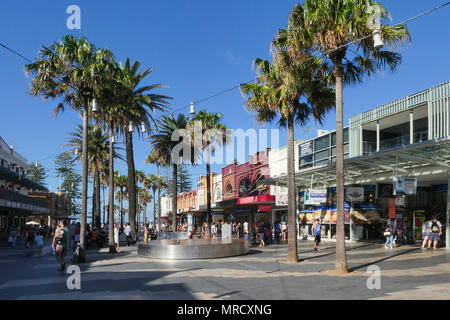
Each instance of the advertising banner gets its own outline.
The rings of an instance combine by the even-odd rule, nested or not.
[[[322,203],[326,203],[327,197],[327,190],[325,189],[311,189],[304,193],[305,197],[304,202],[305,205],[318,205]]]
[[[399,194],[412,195],[416,195],[417,187],[417,179],[415,178],[393,177],[393,193],[394,195]]]
[[[390,200],[389,198],[389,218],[393,219],[394,217],[395,219],[395,204],[396,206],[395,198],[391,198]]]
[[[277,195],[276,196],[276,206],[287,206],[288,204],[288,195],[286,194],[279,194]]]

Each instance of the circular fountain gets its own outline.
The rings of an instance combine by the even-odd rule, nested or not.
[[[219,238],[221,239],[189,239],[153,240],[146,243],[138,243],[138,255],[142,257],[157,259],[182,260],[220,258],[247,254],[249,251],[249,244],[247,239]]]

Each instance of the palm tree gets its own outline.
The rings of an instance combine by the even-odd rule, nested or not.
[[[155,134],[151,135],[149,139],[153,151],[154,157],[158,159],[158,163],[164,166],[172,165],[173,172],[172,197],[172,230],[177,230],[177,222],[176,218],[177,212],[177,178],[178,164],[185,162],[193,163],[194,154],[191,141],[185,141],[184,137],[181,141],[172,141],[172,133],[181,129],[186,129],[189,120],[184,114],[179,114],[177,118],[172,115],[169,117],[164,115],[161,119],[157,120],[157,128]],[[190,155],[182,151],[187,148],[190,150]],[[175,154],[177,151],[179,147],[181,150],[179,154]]]
[[[59,42],[55,42],[48,47],[43,46],[39,52],[37,60],[25,66],[26,72],[33,75],[30,94],[34,96],[42,95],[44,101],[51,99],[61,98],[61,101],[54,110],[55,115],[64,110],[65,106],[69,106],[74,110],[82,114],[83,122],[82,170],[82,197],[80,222],[81,226],[80,233],[85,234],[87,211],[88,165],[88,148],[87,144],[88,132],[88,122],[89,102],[93,99],[96,88],[100,85],[102,71],[112,58],[112,53],[105,49],[98,49],[85,38],[77,38],[71,35],[66,35]],[[85,262],[85,237],[80,238],[80,253],[79,258],[80,262]]]
[[[146,86],[141,86],[144,79],[152,72],[151,67],[139,72],[140,63],[138,60],[131,65],[129,57],[124,64],[120,64],[117,81],[123,91],[123,99],[120,103],[124,106],[126,111],[121,115],[119,128],[125,137],[127,166],[128,168],[129,215],[130,225],[134,234],[136,230],[135,222],[136,218],[136,209],[137,201],[135,168],[133,150],[132,132],[136,130],[139,136],[145,131],[150,132],[155,122],[154,115],[156,111],[166,111],[170,97],[151,93],[149,92],[155,89],[165,87],[163,84],[154,84]]]
[[[255,59],[258,74],[255,83],[249,83],[241,85],[241,90],[247,98],[246,104],[249,109],[257,113],[257,122],[271,122],[277,118],[280,126],[288,128],[287,145],[288,227],[288,254],[287,261],[292,262],[298,262],[296,220],[294,150],[294,125],[296,121],[304,125],[311,117],[320,122],[323,116],[333,105],[334,92],[326,86],[326,82],[321,79],[320,73],[316,72],[320,65],[320,61],[312,60],[308,63],[295,64],[289,61],[289,55],[280,50],[275,50],[274,60],[276,64],[272,64],[265,60]],[[305,47],[305,56],[307,51]],[[317,80],[313,80],[316,76]]]
[[[144,188],[139,188],[139,201],[144,207],[144,217],[143,215],[144,224],[148,223],[147,222],[147,204],[151,201],[155,202],[155,197],[153,192],[153,197],[151,196],[145,188],[149,188],[144,184]]]
[[[109,159],[109,143],[108,134],[104,132],[100,126],[89,124],[88,127],[88,158],[89,170],[92,174],[94,179],[93,196],[93,216],[94,226],[100,227],[100,196],[101,176],[102,172],[105,172],[107,167],[107,163]],[[77,151],[82,149],[82,135],[83,129],[81,125],[78,125],[73,132],[70,132],[65,147],[70,147],[70,149],[63,153],[72,158],[71,162],[80,161],[81,159],[81,152]],[[119,154],[115,152],[114,154],[114,158],[123,160],[123,157]]]
[[[206,155],[206,183],[207,205],[206,219],[208,226],[211,221],[211,179],[210,158],[215,144],[223,144],[227,142],[227,128],[221,121],[224,116],[220,113],[210,113],[205,110],[200,110],[193,118],[189,124],[189,128],[193,130],[196,122],[200,122],[201,126],[202,139],[200,149],[205,151]],[[207,228],[207,232],[209,232],[209,228]]]
[[[343,84],[359,83],[363,81],[364,74],[369,76],[377,71],[386,67],[394,72],[401,62],[400,54],[389,51],[375,49],[372,38],[372,34],[375,28],[370,26],[369,22],[374,20],[376,14],[382,23],[386,22],[390,15],[386,8],[374,0],[306,0],[302,5],[294,8],[290,18],[290,23],[298,29],[305,30],[304,34],[313,45],[313,49],[327,61],[332,69],[336,92],[336,173],[337,207],[336,254],[335,271],[339,273],[347,273],[348,269],[345,249],[344,226],[344,192],[343,137]],[[380,23],[379,27],[383,40],[389,45],[398,44],[410,39],[406,25],[400,25],[393,27]],[[295,39],[292,44],[292,48],[295,47]],[[301,19],[297,19],[300,15]]]
[[[149,164],[155,164],[156,166],[156,174],[158,178],[157,182],[158,182],[157,188],[158,192],[157,198],[158,200],[158,205],[157,203],[158,211],[158,229],[156,230],[159,230],[161,217],[161,189],[165,189],[167,187],[167,183],[159,174],[159,167],[164,163],[164,159],[159,159],[156,154],[154,151],[150,152],[148,156],[146,157],[145,162]],[[156,224],[155,217],[155,213],[154,215],[154,219],[153,223]],[[155,204],[156,199],[154,197],[153,200]]]
[[[116,170],[114,177],[114,184],[119,190],[116,195],[116,199],[120,201],[120,220],[121,230],[123,227],[123,200],[127,198],[130,199],[129,196],[129,190],[127,189],[128,185],[128,180],[127,176],[123,175],[121,175]]]

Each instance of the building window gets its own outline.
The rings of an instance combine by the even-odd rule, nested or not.
[[[317,152],[314,156],[314,160],[317,161],[325,159],[329,157],[329,151],[328,149],[320,152]]]
[[[330,139],[330,135],[328,134],[314,140],[314,150],[317,151],[324,149],[329,147]]]
[[[226,187],[226,191],[225,196],[232,196],[233,194],[233,189],[230,183],[228,183]]]

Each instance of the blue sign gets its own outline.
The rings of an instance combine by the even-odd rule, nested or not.
[[[239,214],[250,214],[252,211],[253,210],[249,208],[245,208],[241,209],[237,208],[232,211]]]

